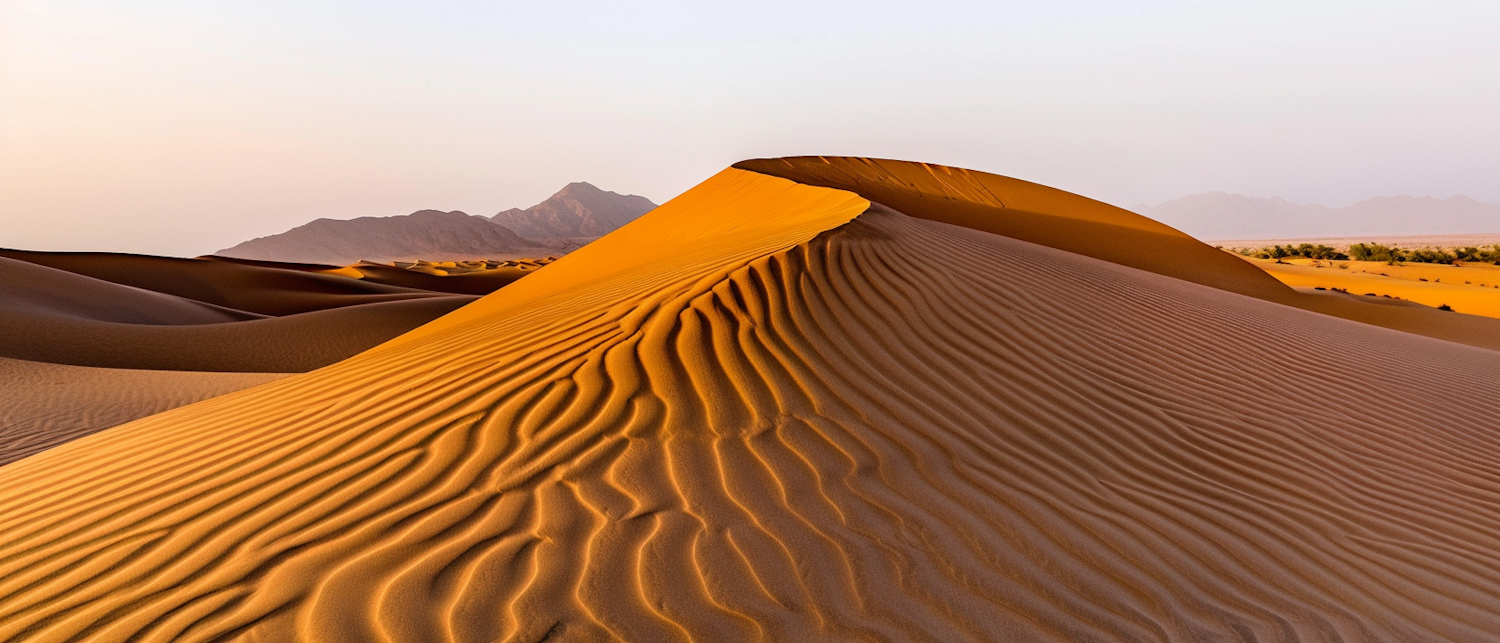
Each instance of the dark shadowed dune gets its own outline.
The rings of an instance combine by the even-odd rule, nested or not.
[[[0,319],[11,319],[19,315],[49,318],[66,318],[126,324],[169,325],[214,324],[261,318],[265,315],[235,310],[180,297],[113,283],[28,262],[0,257]]]
[[[353,268],[363,274],[365,279],[386,284],[436,291],[464,294],[485,295],[510,284],[534,271],[512,267],[496,268],[473,273],[445,275],[436,275],[410,270],[375,264],[356,264]]]
[[[105,281],[163,293],[229,308],[266,315],[286,315],[361,304],[443,296],[435,293],[292,269],[275,268],[213,260],[110,253],[78,252],[46,252],[0,249],[0,256],[76,273]]]
[[[450,312],[476,299],[472,296],[452,295],[437,297],[386,301],[228,323],[166,325],[111,322],[14,305],[2,311],[5,330],[0,336],[0,357],[71,365],[133,369],[237,372],[304,372],[338,362]]]

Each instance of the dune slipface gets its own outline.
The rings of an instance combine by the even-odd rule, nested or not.
[[[1190,280],[900,211],[850,192],[733,168],[543,271],[343,363],[140,420],[0,468],[0,640],[669,641],[1488,640],[1500,627],[1500,477],[1497,473],[1500,353],[1324,315]],[[1373,365],[1351,383],[1333,365]]]

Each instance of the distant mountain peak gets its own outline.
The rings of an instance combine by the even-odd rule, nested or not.
[[[279,234],[254,239],[214,253],[226,257],[300,263],[349,264],[365,259],[382,262],[422,259],[445,260],[516,257],[524,253],[540,256],[559,254],[578,245],[578,239],[590,239],[605,235],[657,206],[643,197],[606,191],[586,182],[572,182],[541,203],[525,210],[513,208],[489,217],[474,216],[461,211],[419,210],[406,215],[340,220],[321,218]]]
[[[635,195],[625,195],[601,189],[587,182],[574,182],[567,185],[543,202],[524,210],[514,208],[495,214],[491,220],[529,238],[595,238],[611,232],[656,207],[649,199]]]
[[[349,220],[318,219],[280,234],[254,239],[214,253],[227,257],[288,262],[344,265],[367,259],[384,262],[400,260],[493,258],[514,255],[534,249],[536,243],[486,219],[461,212],[427,209],[404,215],[381,217],[361,217]]]

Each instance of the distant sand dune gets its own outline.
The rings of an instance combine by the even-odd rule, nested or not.
[[[280,316],[368,303],[439,297],[436,293],[306,271],[266,267],[266,261],[259,264],[211,259],[191,259],[109,253],[42,252],[0,249],[0,256],[63,270],[105,281],[168,294],[220,306],[258,314]]]
[[[195,641],[1052,641],[1115,640],[1482,641],[1500,630],[1499,352],[1311,312],[1246,294],[1244,270],[1162,264],[1122,249],[1116,261],[958,225],[1007,214],[973,208],[944,223],[929,200],[966,201],[936,190],[897,203],[731,168],[612,234],[465,308],[334,366],[139,420],[0,468],[0,640]],[[1102,211],[1077,218],[1097,231],[1129,227]],[[1342,378],[1332,364],[1400,365]],[[1042,220],[1022,213],[1018,235],[1048,235]]]
[[[274,380],[284,375],[255,373],[217,373],[94,368],[42,363],[0,358],[0,381],[4,390],[0,398],[0,465],[101,430],[187,404]]]

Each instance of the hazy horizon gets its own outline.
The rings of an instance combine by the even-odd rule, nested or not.
[[[915,10],[892,3],[762,3],[723,9],[674,2],[625,7],[579,2],[503,9],[479,3],[261,3],[225,6],[160,1],[126,8],[100,1],[0,2],[0,247],[194,255],[324,218],[397,215],[427,208],[483,215],[536,204],[572,180],[663,202],[741,158],[809,154],[877,156],[957,165],[1042,183],[1129,208],[1213,190],[1339,207],[1377,196],[1464,196],[1500,204],[1500,85],[1492,74],[1500,53],[1500,9],[1484,2],[1260,3],[1253,9],[1185,2],[1022,4],[943,2]]]

